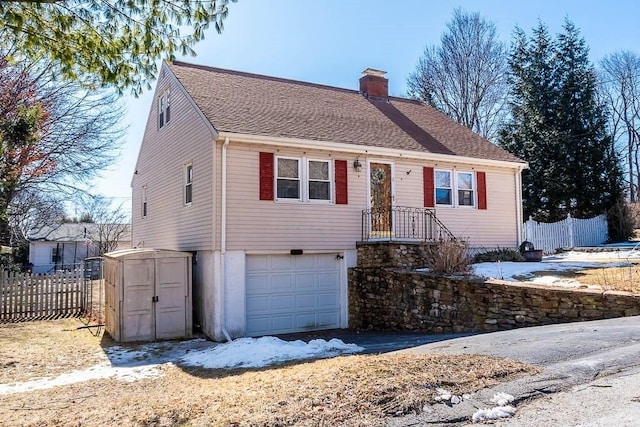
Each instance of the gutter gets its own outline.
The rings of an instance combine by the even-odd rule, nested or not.
[[[528,168],[528,164],[524,162],[496,160],[477,158],[462,156],[413,151],[391,148],[377,147],[362,145],[362,146],[346,143],[340,143],[328,141],[254,135],[220,131],[218,135],[226,140],[231,139],[236,142],[261,145],[272,145],[295,148],[312,149],[330,151],[338,151],[360,155],[383,156],[393,156],[403,158],[436,161],[463,163],[476,166],[478,165],[517,169],[521,170]]]

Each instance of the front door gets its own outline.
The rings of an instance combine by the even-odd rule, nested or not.
[[[380,163],[372,162],[369,164],[370,176],[369,174],[370,186],[371,230],[370,237],[392,237],[393,224],[392,205],[393,196],[392,193],[392,165],[388,163]]]

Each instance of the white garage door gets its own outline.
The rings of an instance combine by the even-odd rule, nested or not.
[[[246,259],[246,335],[253,336],[337,328],[340,326],[340,262],[336,254],[292,255],[249,255]]]

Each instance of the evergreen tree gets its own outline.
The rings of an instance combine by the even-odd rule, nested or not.
[[[500,132],[500,145],[529,163],[530,168],[523,177],[523,197],[525,217],[531,216],[538,220],[551,221],[561,220],[569,214],[580,219],[601,214],[614,205],[621,196],[621,171],[609,137],[606,132],[606,116],[602,105],[598,103],[595,92],[596,82],[595,72],[588,59],[588,49],[577,28],[567,20],[561,34],[554,41],[549,35],[548,29],[541,23],[533,31],[533,36],[529,39],[521,29],[517,28],[510,58],[511,120]]]

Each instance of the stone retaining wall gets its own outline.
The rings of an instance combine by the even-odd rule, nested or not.
[[[395,330],[418,330],[432,333],[486,331],[586,320],[593,320],[625,316],[640,315],[640,296],[622,292],[551,288],[528,284],[488,281],[471,277],[444,277],[427,273],[388,268],[365,268],[360,267],[349,269],[349,325],[354,329]]]
[[[436,243],[428,242],[408,242],[392,241],[393,242],[359,242],[356,244],[357,252],[357,263],[359,268],[390,267],[413,269],[425,267],[428,256],[428,249]]]

